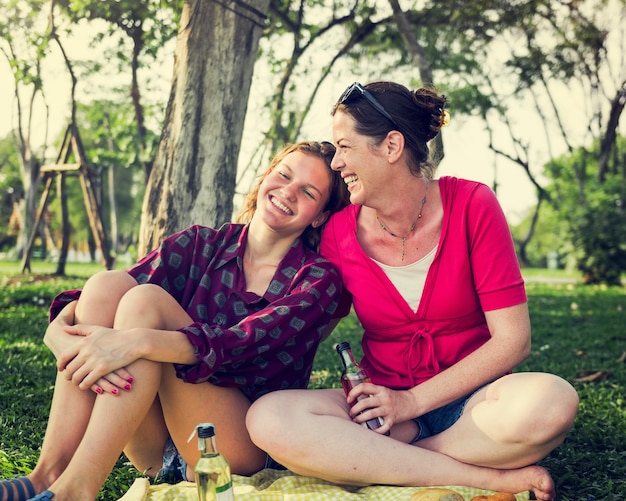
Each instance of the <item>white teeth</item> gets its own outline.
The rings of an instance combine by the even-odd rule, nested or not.
[[[356,175],[351,175],[344,178],[344,182],[348,185],[358,181],[358,176]]]
[[[284,212],[289,215],[293,215],[293,212],[288,207],[283,204],[275,197],[271,197],[270,199],[271,203]]]

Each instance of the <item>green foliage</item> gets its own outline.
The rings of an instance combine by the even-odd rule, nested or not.
[[[533,236],[526,248],[527,266],[542,268],[548,267],[548,258],[551,253],[555,254],[557,268],[565,268],[569,269],[574,266],[573,247],[568,229],[568,222],[561,217],[550,205],[544,203],[541,208],[539,218],[534,230]],[[519,241],[527,234],[531,220],[530,215],[520,223],[511,229],[515,241]]]
[[[533,347],[531,355],[518,369],[553,372],[572,382],[578,391],[581,403],[573,431],[567,437],[565,443],[541,462],[553,474],[562,501],[599,500],[610,500],[626,498],[626,401],[626,363],[620,355],[626,352],[626,337],[623,330],[624,311],[626,307],[626,296],[622,287],[528,284],[533,332]],[[601,372],[607,375],[607,379],[587,382],[575,382],[580,375]]]
[[[14,210],[14,204],[18,203],[23,197],[23,187],[20,175],[20,168],[18,154],[11,133],[4,138],[0,139],[0,252],[5,251],[9,248],[15,245],[17,234],[17,229],[11,221],[11,216]]]
[[[36,90],[41,90],[42,86],[41,67],[41,61],[46,54],[50,43],[45,33],[46,27],[46,19],[45,6],[49,3],[45,0],[8,0],[3,3],[0,19],[0,50],[4,55],[9,63],[16,84],[30,87]]]
[[[69,17],[73,23],[77,23],[85,19],[94,20],[104,20],[110,23],[109,35],[114,35],[120,30],[124,32],[140,50],[145,55],[155,59],[158,52],[168,40],[175,36],[178,26],[183,1],[169,0],[121,0],[104,2],[99,0],[62,0],[57,3]],[[127,62],[129,52],[120,47],[115,57]]]
[[[597,159],[597,145],[590,150],[581,148],[572,155],[553,160],[546,165],[545,172],[552,182],[548,189],[554,207],[562,221],[566,224],[578,268],[584,275],[587,283],[598,283],[619,284],[621,276],[626,270],[626,180],[625,173],[619,169],[619,154],[615,154],[615,159],[604,180],[599,179]],[[626,150],[626,140],[621,137],[616,146],[617,152]]]

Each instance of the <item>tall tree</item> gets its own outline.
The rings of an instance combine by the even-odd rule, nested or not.
[[[21,258],[35,219],[38,190],[41,178],[40,169],[47,142],[47,125],[44,131],[44,138],[38,154],[33,143],[33,133],[36,118],[35,107],[38,103],[47,113],[47,105],[42,83],[42,62],[48,50],[48,39],[46,35],[46,19],[44,9],[47,0],[29,0],[28,3],[12,0],[2,7],[4,16],[0,18],[0,52],[8,61],[11,69],[14,83],[14,96],[11,117],[13,124],[13,136],[17,147],[24,193],[24,202],[22,206],[21,226],[16,245],[17,257]]]
[[[231,4],[198,0],[185,0],[175,52],[174,75],[159,148],[146,190],[144,201],[138,251],[142,254],[160,243],[163,237],[194,223],[220,224],[231,220],[238,156],[251,81],[259,41],[265,21],[269,0],[235,1]]]
[[[527,129],[517,124],[508,106],[511,92],[517,100],[528,102],[545,134],[545,143],[552,158],[556,155],[555,143],[559,142],[574,161],[569,163],[578,192],[577,204],[584,211],[597,212],[597,189],[610,188],[606,183],[621,163],[610,159],[623,158],[616,141],[626,98],[626,66],[624,62],[626,4],[623,0],[596,0],[557,2],[537,0],[526,4],[517,26],[501,37],[509,48],[509,58],[497,67],[486,63],[491,54],[484,54],[483,77],[489,85],[484,86],[491,100],[498,103],[485,117],[492,134],[490,146],[495,153],[522,167],[535,187],[538,201],[532,221],[536,223],[540,206],[545,200],[558,210],[562,201],[541,184],[542,163],[535,161],[537,145],[530,140]],[[611,275],[603,277],[586,269],[586,278],[591,282],[615,280]],[[527,235],[519,241],[522,257],[535,227],[531,223]],[[598,260],[589,247],[586,255],[579,256],[580,264]],[[508,132],[508,146],[500,133],[500,139],[493,139],[495,130]],[[502,85],[504,74],[514,86]],[[597,242],[602,241],[601,230],[600,225],[595,225],[599,232]],[[596,173],[597,181],[590,178],[589,171]],[[589,225],[584,231],[587,235],[594,225]],[[583,154],[574,154],[577,148],[582,148]],[[580,239],[580,235],[573,234],[573,238]],[[608,247],[616,244],[606,241]]]
[[[146,118],[139,75],[139,69],[147,63],[143,59],[153,62],[162,47],[175,35],[180,13],[181,0],[118,0],[114,1],[88,0],[55,0],[69,16],[74,24],[84,19],[93,20],[103,20],[110,24],[109,36],[114,36],[121,31],[130,42],[130,58],[124,48],[118,48],[113,56],[118,59],[118,65],[127,64],[130,69],[130,79],[129,92],[135,113],[136,125],[136,145],[146,181],[149,177],[153,159],[150,146],[147,142],[149,133],[145,122]]]

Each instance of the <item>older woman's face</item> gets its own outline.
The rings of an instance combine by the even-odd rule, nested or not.
[[[377,154],[377,147],[373,145],[368,137],[357,133],[355,129],[356,123],[351,115],[338,111],[333,117],[333,138],[336,148],[336,152],[331,165],[333,169],[339,171],[350,192],[350,202],[354,204],[366,204],[369,194],[375,193],[382,185],[379,183],[384,183],[389,173],[383,166],[384,157]]]

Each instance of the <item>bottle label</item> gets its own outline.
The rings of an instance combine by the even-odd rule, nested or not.
[[[232,481],[222,485],[216,487],[216,501],[234,501],[234,493],[232,483]]]

